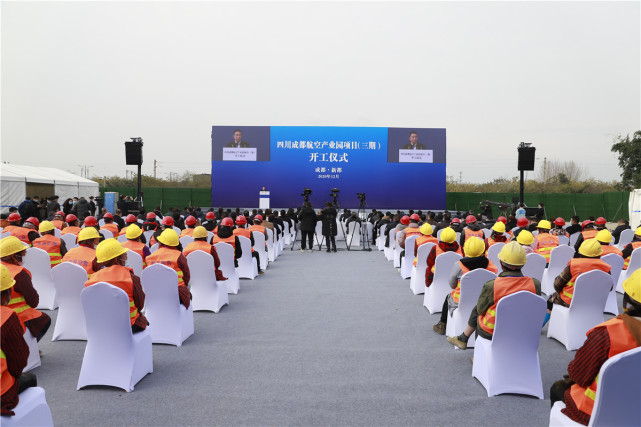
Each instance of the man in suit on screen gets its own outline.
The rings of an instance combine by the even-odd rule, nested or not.
[[[242,140],[242,132],[240,129],[236,129],[233,133],[233,141],[229,142],[226,146],[228,148],[250,148],[250,144],[249,143]]]
[[[412,131],[409,135],[409,143],[404,145],[401,149],[420,150],[426,150],[426,146],[421,143],[418,142],[418,135],[416,131]]]

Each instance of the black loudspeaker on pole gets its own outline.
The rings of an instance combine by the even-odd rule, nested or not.
[[[518,169],[520,172],[520,203],[523,203],[524,195],[524,171],[533,171],[534,169],[535,155],[536,147],[531,147],[531,143],[521,142],[518,148]]]
[[[138,211],[142,206],[142,200],[141,177],[141,166],[143,162],[142,153],[142,149],[143,143],[142,138],[138,137],[134,137],[131,141],[125,141],[126,157],[126,165],[138,165],[137,184],[137,197],[136,202],[138,202]]]

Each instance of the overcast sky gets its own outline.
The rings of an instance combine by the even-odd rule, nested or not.
[[[153,174],[153,159],[159,161],[158,176],[165,177],[171,172],[211,172],[211,125],[254,125],[428,127],[447,128],[447,174],[471,183],[516,176],[517,144],[523,140],[537,147],[537,169],[544,160],[576,160],[596,179],[613,180],[620,176],[615,153],[609,152],[614,137],[641,129],[640,2],[219,2],[2,2],[1,161],[19,164],[56,166],[80,174],[80,165],[89,165],[90,175],[125,175],[124,141],[139,136],[145,140],[143,174]]]

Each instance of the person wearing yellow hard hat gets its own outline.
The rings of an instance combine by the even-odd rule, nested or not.
[[[609,274],[611,269],[610,265],[600,259],[603,251],[600,242],[593,238],[584,241],[579,250],[575,256],[555,279],[554,284],[555,293],[551,295],[548,301],[548,314],[553,309],[554,303],[569,308],[574,292],[574,285],[576,280],[580,274],[594,270],[600,270]],[[550,317],[546,317],[546,322],[549,318]]]
[[[431,242],[436,244],[438,243],[438,239],[432,236],[433,232],[432,225],[426,222],[419,228],[421,235],[416,238],[415,242],[414,255],[414,260],[413,265],[416,266],[417,264],[417,260],[418,248],[422,245],[426,243],[430,243]]]
[[[66,253],[62,259],[62,262],[70,262],[79,265],[85,269],[89,278],[94,273],[99,270],[100,266],[97,261],[95,247],[99,244],[101,236],[93,226],[83,228],[78,235],[78,240],[79,246],[71,249]]]
[[[216,280],[221,281],[228,280],[223,275],[220,269],[220,261],[215,247],[207,242],[208,238],[208,233],[204,226],[195,227],[192,235],[194,239],[194,241],[186,246],[183,250],[183,254],[187,257],[191,253],[198,250],[211,254],[214,260]],[[263,274],[262,270],[259,269],[259,274]]]
[[[115,286],[125,291],[129,299],[129,318],[132,330],[135,333],[145,330],[149,323],[142,313],[145,301],[145,295],[139,277],[135,275],[131,269],[125,266],[127,259],[127,254],[128,249],[124,247],[115,238],[105,240],[96,246],[97,261],[104,267],[92,275],[90,279],[85,282],[85,288],[100,282],[106,282]]]
[[[444,335],[446,330],[448,315],[458,307],[460,298],[460,281],[463,275],[470,271],[477,269],[486,269],[496,274],[498,273],[497,267],[484,255],[486,246],[484,241],[477,237],[473,236],[466,240],[464,248],[465,257],[454,264],[449,279],[449,285],[453,290],[446,296],[442,309],[440,321],[433,326],[433,330],[440,335]]]
[[[29,372],[22,373],[28,362],[29,349],[23,337],[24,331],[18,316],[8,305],[11,299],[12,287],[16,284],[8,268],[1,264],[0,269],[1,280],[0,285],[0,296],[1,346],[2,356],[0,366],[0,378],[2,378],[1,391],[2,417],[16,414],[11,410],[16,407],[19,401],[19,394],[27,388],[37,386],[35,374]]]
[[[487,249],[493,245],[500,242],[506,243],[508,239],[505,235],[506,231],[505,223],[497,221],[492,227],[492,233],[485,241],[486,250],[485,253],[487,253]],[[465,245],[464,247],[464,254],[465,252]]]
[[[615,246],[611,245],[613,239],[612,235],[609,230],[603,229],[598,232],[596,236],[596,240],[601,244],[603,251],[601,257],[611,253],[614,253],[622,257],[622,251]]]
[[[641,268],[628,278],[623,284],[624,295],[623,300],[624,313],[598,325],[587,332],[587,337],[583,345],[578,349],[574,358],[568,366],[569,381],[563,380],[555,382],[550,391],[550,396],[552,405],[557,401],[563,401],[566,407],[560,411],[577,423],[588,425],[594,408],[595,398],[599,384],[598,374],[603,364],[610,358],[624,352],[641,346]],[[638,410],[638,404],[631,403],[629,410]],[[629,378],[628,381],[638,382],[639,378]]]
[[[125,234],[127,238],[126,242],[122,242],[122,246],[127,249],[140,255],[143,261],[143,267],[146,266],[146,257],[151,254],[150,248],[146,244],[141,241],[142,233],[142,229],[136,224],[132,224],[127,227]]]
[[[39,231],[41,236],[33,241],[33,247],[41,249],[49,253],[51,266],[52,268],[62,262],[62,258],[66,253],[67,251],[65,243],[62,239],[54,235],[55,226],[50,221],[42,221],[39,226]]]
[[[521,244],[527,254],[533,253],[534,251],[533,245],[535,241],[533,234],[528,230],[522,230],[516,237],[516,241]]]
[[[425,277],[426,288],[430,286],[432,282],[434,274],[434,269],[437,256],[446,252],[455,252],[462,256],[463,254],[460,246],[456,241],[456,233],[451,227],[447,227],[440,232],[439,241],[430,251],[427,258],[427,265]]]
[[[504,245],[498,256],[503,271],[496,278],[485,283],[481,291],[477,304],[473,309],[466,328],[462,334],[457,337],[448,337],[447,341],[461,349],[466,349],[469,338],[474,331],[481,337],[491,340],[493,336],[497,304],[501,298],[520,291],[528,291],[540,296],[541,292],[541,285],[539,280],[530,277],[524,276],[521,270],[527,261],[525,251],[519,243],[513,241]]]
[[[31,273],[21,265],[27,249],[19,239],[14,236],[10,236],[0,240],[0,261],[9,271],[15,283],[11,289],[11,296],[8,306],[17,313],[23,328],[28,328],[32,335],[39,341],[49,328],[51,323],[50,317],[36,309],[39,303],[39,296],[32,283]]]
[[[535,238],[534,248],[535,252],[545,257],[547,263],[549,263],[550,256],[550,252],[555,248],[559,246],[558,236],[550,233],[549,232],[551,228],[551,223],[547,220],[541,220],[537,225],[538,234]]]
[[[191,299],[191,295],[189,291],[190,272],[186,257],[183,254],[178,235],[172,228],[166,228],[157,238],[159,246],[158,250],[146,257],[147,268],[154,264],[160,263],[169,267],[175,270],[178,276],[178,293],[180,302],[188,309]]]
[[[622,255],[624,259],[624,264],[623,269],[626,271],[629,265],[632,252],[636,249],[641,247],[641,226],[636,229],[636,230],[632,241],[627,245],[626,245],[622,251]]]

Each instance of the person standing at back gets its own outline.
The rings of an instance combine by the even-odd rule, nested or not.
[[[318,219],[322,221],[322,233],[325,238],[325,241],[327,249],[326,251],[329,252],[333,250],[333,252],[337,252],[336,246],[337,226],[336,219],[337,215],[337,211],[333,206],[331,202],[326,202],[326,206],[320,213]]]
[[[301,238],[301,251],[305,251],[306,247],[306,241],[309,245],[309,252],[313,252],[313,240],[317,219],[316,213],[314,211],[312,206],[310,202],[305,202],[298,216],[300,222]]]

